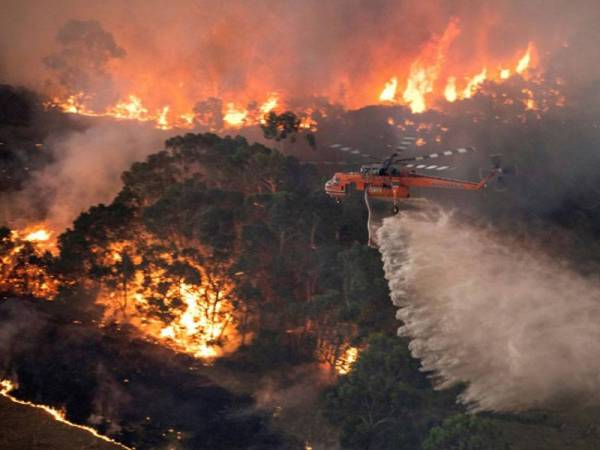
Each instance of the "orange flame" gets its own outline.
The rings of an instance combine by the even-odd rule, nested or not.
[[[526,52],[518,62],[516,66],[515,70],[518,74],[522,74],[523,73],[528,69],[531,59],[531,55],[533,46],[532,43],[529,43],[528,47]]]
[[[51,232],[45,229],[42,228],[37,230],[29,232],[23,239],[27,241],[34,242],[39,241],[44,242],[49,240],[52,234]]]
[[[142,121],[148,120],[148,110],[144,107],[140,98],[134,95],[129,95],[128,100],[130,101],[119,101],[114,107],[108,111],[108,114],[117,118],[128,119],[134,119]]]
[[[238,107],[232,102],[227,104],[227,109],[225,114],[223,118],[224,122],[228,124],[231,128],[239,128],[243,126],[248,115],[248,110]]]
[[[235,309],[231,298],[233,294],[233,283],[220,277],[199,265],[193,260],[180,255],[175,261],[170,254],[159,255],[160,263],[138,266],[144,258],[136,251],[135,242],[114,242],[106,249],[95,249],[103,264],[113,268],[117,289],[105,285],[97,301],[105,307],[105,322],[124,321],[134,326],[147,338],[162,343],[176,351],[183,352],[208,361],[235,350],[239,344],[239,337],[235,326],[239,318],[239,312]],[[191,284],[180,279],[163,268],[176,261],[193,268],[201,275],[199,284]],[[122,263],[126,254],[134,265],[131,276],[127,279],[122,278]],[[160,302],[160,314],[156,310],[156,302]]]
[[[152,80],[152,85],[128,66],[119,66],[115,69],[118,75],[136,80],[136,93],[124,92],[119,102],[102,110],[95,110],[89,106],[96,97],[93,92],[79,92],[57,98],[52,102],[65,112],[93,116],[104,116],[149,122],[160,129],[185,128],[204,126],[214,129],[239,128],[264,123],[264,115],[270,111],[285,107],[285,98],[277,86],[270,86],[253,79],[245,89],[235,92],[227,91],[215,104],[220,110],[212,112],[214,121],[207,118],[212,114],[193,111],[196,102],[210,99],[220,90],[212,91],[208,88],[188,89],[194,82],[186,80],[187,72],[184,68],[178,75],[176,81],[167,79]],[[451,56],[452,46],[460,32],[459,20],[451,20],[441,34],[430,39],[412,61],[402,61],[402,67],[409,67],[408,73],[399,73],[389,76],[392,63],[385,62],[378,64],[371,75],[359,86],[353,86],[353,95],[340,97],[331,86],[325,86],[317,94],[325,96],[331,95],[332,100],[339,101],[346,107],[362,107],[374,99],[373,93],[379,102],[395,102],[401,99],[415,113],[423,112],[431,105],[432,101],[444,98],[451,102],[470,97],[479,89],[484,79],[497,81],[509,79],[514,73],[524,75],[531,67],[535,49],[533,42],[528,43],[526,51],[510,61],[495,61],[485,55],[477,56],[486,62],[476,67],[487,67],[486,76],[465,74]],[[339,91],[346,92],[345,85],[350,83],[351,75],[346,74],[338,79],[345,87]],[[383,87],[373,85],[371,80],[382,80],[382,72],[387,75]],[[305,104],[302,113],[295,111],[299,117],[309,115]],[[294,94],[300,97],[304,94],[308,98],[316,92]],[[401,80],[405,80],[404,89],[399,92]],[[159,97],[155,92],[163,92]],[[470,63],[465,67],[474,67]]]
[[[266,114],[275,109],[278,105],[278,97],[275,95],[273,95],[266,100],[260,107],[259,110],[262,115]]]
[[[359,349],[355,347],[348,347],[344,352],[340,358],[336,362],[334,368],[338,375],[345,375],[349,373],[352,367],[357,360],[359,355]]]
[[[398,81],[396,77],[392,77],[389,81],[385,83],[385,86],[379,96],[379,101],[384,102],[393,102],[395,99]]]
[[[449,77],[447,81],[447,84],[445,88],[444,95],[446,99],[448,102],[452,102],[456,101],[457,97],[456,82],[456,78],[454,77]]]
[[[426,96],[433,92],[435,83],[438,77],[447,56],[447,52],[450,46],[459,34],[460,30],[456,21],[451,21],[446,28],[443,34],[437,41],[433,41],[427,46],[423,50],[417,60],[412,63],[408,79],[406,88],[403,94],[403,98],[410,107],[413,113],[422,113],[426,108]]]
[[[480,73],[472,77],[469,81],[462,94],[463,98],[470,98],[477,90],[478,86],[486,80],[487,76],[487,70],[485,67]]]

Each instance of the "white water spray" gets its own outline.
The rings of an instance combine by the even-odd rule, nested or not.
[[[424,371],[433,371],[438,389],[461,383],[468,385],[459,399],[475,410],[516,411],[530,408],[559,406],[563,403],[589,405],[600,403],[600,279],[587,278],[569,269],[561,262],[494,231],[459,222],[450,214],[430,208],[426,210],[401,212],[398,216],[386,219],[377,234],[393,303],[399,307],[398,318],[404,322],[398,333],[409,337],[412,354],[421,360]]]

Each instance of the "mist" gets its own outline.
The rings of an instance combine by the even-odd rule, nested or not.
[[[424,371],[430,372],[437,388],[442,389],[461,384],[467,386],[458,400],[474,410],[518,411],[532,408],[597,405],[600,401],[600,281],[597,276],[582,276],[565,261],[548,255],[532,237],[513,238],[490,226],[477,226],[435,206],[402,212],[398,216],[385,219],[377,235],[393,303],[398,307],[397,318],[403,322],[397,333],[409,338],[412,355],[420,360]]]

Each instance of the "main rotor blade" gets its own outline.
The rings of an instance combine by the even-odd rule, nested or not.
[[[425,164],[414,164],[411,163],[407,164],[394,164],[394,166],[398,166],[403,167],[410,169],[423,170],[433,170],[437,171],[454,170],[455,168],[450,166],[444,165],[439,165],[431,164],[433,165]]]
[[[363,164],[360,162],[339,161],[319,160],[310,160],[306,161],[302,160],[304,161],[299,161],[301,165],[302,164],[324,165],[330,165],[359,166]]]
[[[432,159],[441,158],[449,156],[453,156],[461,154],[464,154],[476,151],[475,147],[467,147],[463,148],[459,148],[454,150],[449,150],[433,153],[426,155],[421,155],[413,157],[399,159],[394,162],[401,163],[415,161],[420,161],[428,159]]]

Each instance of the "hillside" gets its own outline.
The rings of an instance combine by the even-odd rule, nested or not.
[[[0,448],[15,450],[36,450],[40,449],[51,450],[55,449],[66,450],[116,450],[122,447],[101,440],[82,430],[77,429],[56,421],[46,413],[40,410],[24,405],[17,404],[4,397],[0,397]]]

